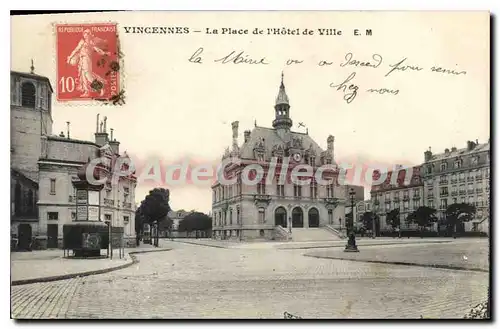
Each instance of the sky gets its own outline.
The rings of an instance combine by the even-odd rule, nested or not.
[[[36,73],[48,77],[56,90],[57,84],[56,45],[53,23],[117,22],[123,59],[121,75],[127,102],[122,106],[107,106],[86,101],[60,103],[53,97],[53,133],[66,132],[66,120],[71,122],[71,137],[84,140],[93,140],[97,114],[107,117],[107,128],[114,128],[114,137],[121,143],[120,148],[143,164],[158,158],[162,164],[177,163],[183,158],[194,164],[218,162],[225,148],[232,144],[231,121],[239,121],[239,144],[243,142],[243,131],[256,125],[270,127],[274,116],[274,104],[282,74],[291,106],[290,114],[296,131],[305,131],[298,123],[303,122],[312,138],[325,150],[328,134],[335,136],[335,157],[338,162],[346,161],[360,165],[381,164],[417,164],[423,162],[423,154],[429,147],[438,154],[451,147],[465,147],[467,140],[487,141],[490,136],[489,91],[489,13],[390,12],[382,13],[356,12],[262,12],[250,14],[242,12],[169,12],[122,13],[21,16],[11,18],[11,70],[28,72],[33,58]],[[212,194],[209,186],[187,185],[169,186],[172,209],[210,211]],[[187,27],[192,32],[185,34],[127,34],[124,27]],[[269,64],[222,63],[213,61],[228,55],[233,51]],[[358,85],[357,96],[349,104],[344,98],[344,92],[337,87],[355,72],[354,78],[346,84]],[[267,28],[313,30],[313,35],[266,35]],[[140,202],[152,187],[151,183],[140,183],[136,191],[136,201]],[[222,28],[248,30],[250,34],[221,34]],[[189,62],[189,58],[201,47],[202,64]],[[466,73],[456,75],[432,71],[433,66]],[[378,94],[367,90],[382,88],[397,90],[397,94]],[[342,35],[320,35],[318,29],[342,30]],[[353,36],[353,29],[372,30],[372,35]],[[377,68],[358,64],[368,61],[374,66],[382,58]],[[219,34],[205,34],[207,29],[219,29]],[[255,28],[264,30],[262,35],[251,34]],[[386,74],[394,67],[412,66]],[[343,66],[347,57],[355,61]],[[302,62],[287,65],[288,59]],[[321,60],[333,64],[320,66]]]

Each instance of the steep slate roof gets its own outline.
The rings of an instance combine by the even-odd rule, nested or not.
[[[459,156],[463,156],[480,152],[485,151],[489,151],[490,149],[490,143],[485,143],[477,145],[471,150],[470,151],[466,148],[457,149],[456,151],[450,151],[448,154],[444,153],[434,154],[429,162],[430,162],[447,159]]]
[[[288,142],[292,142],[293,138],[302,138],[302,146],[304,150],[308,150],[310,147],[316,154],[316,162],[319,166],[321,163],[320,155],[324,151],[308,134],[290,131],[284,133],[283,140],[278,134],[276,129],[256,126],[251,132],[249,140],[240,147],[241,159],[255,159],[254,152],[254,148],[256,144],[262,138],[264,139],[265,151],[265,155],[266,159],[270,159],[272,156],[272,150],[275,145],[281,145],[285,149]]]

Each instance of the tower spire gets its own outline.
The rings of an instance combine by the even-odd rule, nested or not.
[[[276,99],[276,105],[281,104],[289,104],[289,100],[285,90],[284,79],[284,74],[282,71],[281,78],[281,82],[278,95]]]
[[[31,64],[30,71],[31,74],[34,74],[34,70],[35,70],[34,66],[34,62],[32,58],[31,60]]]
[[[273,127],[276,129],[281,129],[287,131],[291,128],[293,123],[289,115],[290,106],[288,97],[285,90],[284,79],[284,74],[282,70],[281,77],[281,82],[275,104],[275,119],[273,122]]]

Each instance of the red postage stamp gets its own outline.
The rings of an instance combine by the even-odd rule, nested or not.
[[[57,70],[57,101],[70,101],[93,100],[112,101],[120,92],[120,69],[118,37],[116,24],[106,23],[102,24],[56,24]]]

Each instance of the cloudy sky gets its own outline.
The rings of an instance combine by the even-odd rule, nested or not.
[[[244,130],[253,128],[255,119],[259,126],[270,127],[274,116],[274,103],[283,70],[295,131],[305,131],[296,125],[301,121],[308,127],[310,135],[325,149],[328,135],[335,135],[335,156],[339,162],[346,161],[358,164],[417,164],[423,161],[423,152],[431,145],[433,152],[443,152],[445,148],[465,147],[467,140],[487,141],[489,137],[489,21],[488,13],[337,13],[264,12],[248,14],[242,12],[168,13],[150,13],[74,14],[70,16],[48,15],[12,18],[12,50],[11,69],[29,72],[30,60],[34,59],[36,74],[48,76],[56,90],[56,71],[54,23],[118,22],[123,61],[123,79],[127,103],[122,106],[104,106],[84,102],[59,105],[53,96],[54,134],[66,130],[66,121],[71,121],[71,137],[86,140],[93,139],[97,112],[107,117],[108,128],[114,128],[114,135],[121,143],[120,148],[143,164],[158,158],[162,165],[179,163],[183,158],[194,164],[213,163],[219,160],[224,148],[231,145],[231,122],[238,120],[240,124],[239,139],[241,144]],[[208,185],[183,184],[175,187],[170,186],[172,207],[208,211],[211,207],[211,191]],[[124,26],[189,27],[190,34],[125,34]],[[241,64],[213,62],[233,52],[244,52],[244,57],[263,61],[269,64]],[[355,76],[350,82],[358,87],[356,96],[349,104],[345,100],[343,91],[332,87],[345,81],[353,72]],[[311,29],[315,35],[267,35],[267,28]],[[382,59],[378,67],[343,65],[347,53],[352,53],[352,59],[376,65]],[[151,187],[152,183],[141,183],[137,189],[137,203],[141,200]],[[249,35],[221,34],[222,28],[248,29]],[[397,95],[370,93],[367,89],[398,89]],[[202,64],[189,62],[189,57],[201,47]],[[466,73],[460,75],[432,72],[433,66]],[[342,35],[320,35],[318,29],[335,29],[342,31]],[[400,68],[408,65],[414,67],[387,73],[406,57]],[[372,29],[372,36],[353,36],[354,28],[364,35],[366,29]],[[219,30],[219,34],[205,35],[206,28]],[[264,30],[262,35],[251,34],[256,27]],[[303,61],[299,64],[286,65],[288,60]],[[319,66],[320,60],[333,64]]]

